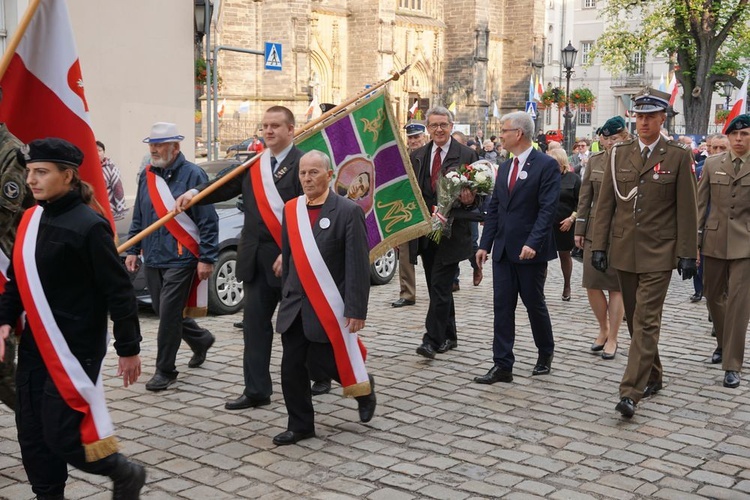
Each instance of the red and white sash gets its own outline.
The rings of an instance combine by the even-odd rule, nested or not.
[[[0,247],[0,295],[4,293],[6,284],[10,281],[8,276],[10,267],[10,258],[5,254],[4,250]],[[20,335],[25,325],[25,313],[22,313],[17,322],[15,329],[16,335]]]
[[[197,259],[199,256],[200,232],[198,226],[184,211],[165,223],[166,228],[182,247],[187,248]],[[160,176],[155,175],[151,170],[150,164],[146,169],[148,193],[157,216],[161,218],[174,210],[175,200],[165,180]],[[208,280],[200,280],[196,272],[184,312],[184,316],[199,317],[206,316],[207,308]]]
[[[251,178],[251,183],[258,208],[261,216],[265,224],[279,247],[281,249],[281,229],[284,206],[284,202],[276,188],[270,160],[271,155],[270,150],[266,150],[261,154],[260,161],[251,166],[249,174]]]
[[[357,334],[349,332],[344,315],[345,305],[337,286],[321,254],[314,237],[303,195],[288,202],[285,209],[288,226],[289,244],[300,281],[311,304],[332,345],[335,359],[345,396],[353,397],[371,394],[371,389],[365,365],[366,350]]]
[[[43,211],[42,207],[37,206],[26,210],[20,223],[14,249],[13,261],[18,288],[31,330],[48,372],[61,396],[71,408],[84,414],[80,430],[87,462],[92,462],[108,456],[116,452],[118,447],[112,422],[107,409],[102,381],[101,368],[95,385],[85,372],[77,358],[73,355],[55,319],[49,304],[38,272],[36,260],[37,238],[40,221]]]

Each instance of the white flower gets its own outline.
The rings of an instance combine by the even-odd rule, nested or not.
[[[484,171],[480,171],[475,174],[474,178],[475,182],[480,183],[484,183],[487,179],[487,175]]]
[[[446,178],[453,180],[454,178],[458,178],[459,174],[458,173],[454,171],[451,171],[446,174]]]
[[[460,177],[456,174],[455,176],[451,176],[447,177],[455,184],[458,185],[462,183],[462,181]],[[451,172],[454,173],[456,172]]]

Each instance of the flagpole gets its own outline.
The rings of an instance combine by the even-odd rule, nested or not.
[[[18,25],[16,30],[13,36],[10,40],[0,63],[0,80],[3,77],[16,51],[16,50],[41,2],[41,0],[31,0],[27,9]]]
[[[399,71],[395,71],[387,78],[373,84],[369,87],[352,97],[296,130],[294,134],[294,140],[298,139],[303,135],[333,115],[381,87],[392,81],[396,81],[410,68],[411,63]],[[227,173],[194,196],[190,203],[184,208],[186,209],[196,204],[230,180],[242,173],[257,161],[261,156],[257,154]],[[139,242],[175,217],[176,213],[173,210],[116,248],[121,253]]]

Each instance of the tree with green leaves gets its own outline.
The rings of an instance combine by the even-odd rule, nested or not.
[[[712,95],[724,81],[731,81],[738,89],[742,84],[741,76],[750,70],[750,0],[605,0],[600,11],[608,26],[595,44],[590,61],[598,57],[606,69],[614,74],[632,69],[634,53],[668,56],[674,63],[675,75],[684,92],[683,100],[686,129],[691,133],[706,134],[709,123]]]

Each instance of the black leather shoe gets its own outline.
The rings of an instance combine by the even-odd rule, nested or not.
[[[689,300],[693,303],[696,303],[701,301],[703,297],[701,293],[695,293],[695,294],[691,296]]]
[[[593,352],[599,352],[603,350],[605,345],[606,344],[601,344],[592,343],[590,350]]]
[[[636,406],[633,400],[624,396],[617,405],[615,409],[621,413],[625,418],[631,418],[635,412]]]
[[[429,359],[435,359],[435,350],[430,344],[424,343],[416,349],[417,354],[418,354]]]
[[[233,323],[233,325],[235,328],[242,329],[244,328],[244,320],[242,321]]]
[[[542,355],[540,354],[531,375],[545,375],[550,373],[551,369],[551,363],[553,359],[553,355]]]
[[[110,477],[113,479],[113,500],[131,500],[140,498],[140,492],[146,481],[146,472],[143,466],[127,460],[124,456],[118,454],[116,466]]]
[[[271,401],[270,398],[256,399],[252,399],[244,394],[237,399],[226,403],[225,404],[225,409],[232,410],[236,410],[270,405]]]
[[[711,363],[714,364],[718,364],[722,362],[722,348],[717,348],[714,352],[711,357]]]
[[[279,434],[273,438],[273,443],[278,446],[291,445],[296,443],[302,440],[312,438],[316,436],[314,431],[302,433],[291,431],[286,431],[280,434]]]
[[[215,341],[215,338],[212,334],[208,343],[204,348],[197,352],[195,352],[188,363],[188,367],[195,368],[201,366],[205,361],[208,350],[212,347]]]
[[[458,345],[456,340],[454,340],[446,339],[436,350],[437,353],[444,353],[452,349],[455,349]]]
[[[455,292],[460,291],[460,285],[458,282],[454,282],[452,285],[452,292]]]
[[[499,366],[494,366],[483,376],[474,378],[474,382],[481,384],[489,385],[494,383],[499,382],[509,383],[513,381],[512,371],[503,371]]]
[[[374,377],[370,374],[369,379],[371,387],[371,392],[369,395],[357,397],[359,417],[361,422],[366,423],[372,419],[374,415],[376,407],[376,396],[374,388],[375,385],[374,381]]]
[[[658,382],[647,384],[643,394],[643,398],[647,398],[655,395],[664,387],[661,381]]]
[[[171,385],[176,381],[176,376],[168,376],[157,372],[145,385],[146,389],[150,391],[159,391],[167,389]]]
[[[723,383],[724,387],[733,388],[737,388],[740,384],[740,376],[738,372],[734,371],[726,371]]]
[[[331,389],[331,380],[329,379],[320,381],[316,381],[312,384],[311,391],[313,396],[321,395],[329,393]]]
[[[415,301],[401,298],[399,298],[399,299],[392,303],[392,307],[396,308],[400,308],[406,306],[411,306],[415,305]]]
[[[611,353],[607,353],[606,351],[602,351],[602,352],[601,356],[603,360],[610,360],[615,359],[617,353],[618,345],[616,345],[615,350]]]

